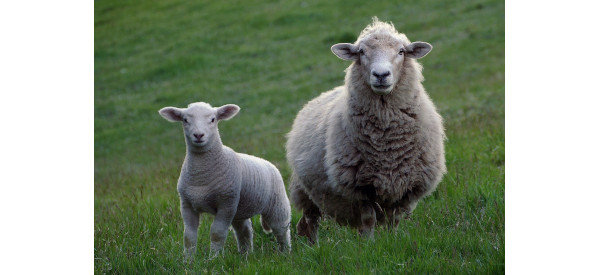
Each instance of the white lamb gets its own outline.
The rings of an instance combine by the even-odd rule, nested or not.
[[[236,115],[240,109],[237,105],[229,104],[215,109],[205,102],[191,103],[187,108],[165,107],[159,111],[160,115],[172,122],[182,121],[187,148],[177,187],[179,193],[184,224],[184,256],[187,261],[192,261],[195,254],[200,213],[209,213],[215,216],[210,230],[211,254],[216,255],[223,249],[229,228],[232,224],[235,233],[239,252],[244,253],[252,250],[253,231],[250,218],[257,214],[261,214],[261,223],[265,232],[273,231],[281,250],[291,250],[289,225],[291,220],[291,211],[283,180],[277,168],[267,161],[260,158],[235,152],[222,144],[217,125],[219,121],[229,119]]]
[[[296,117],[286,145],[288,162],[293,170],[290,186],[290,197],[294,205],[304,213],[297,226],[298,234],[307,237],[312,244],[316,241],[319,221],[323,214],[334,218],[338,223],[360,229],[360,234],[372,239],[375,223],[387,221],[389,226],[396,228],[402,213],[410,214],[420,199],[434,191],[446,171],[443,141],[445,137],[441,118],[423,87],[422,66],[415,60],[426,55],[433,47],[425,42],[410,42],[404,34],[398,33],[392,24],[384,23],[375,18],[373,22],[363,30],[354,44],[344,43],[333,45],[331,49],[341,59],[354,61],[346,70],[345,84],[321,95],[306,104]]]

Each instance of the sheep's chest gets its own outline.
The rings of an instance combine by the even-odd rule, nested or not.
[[[354,142],[357,151],[360,156],[360,161],[356,167],[355,186],[355,191],[364,193],[368,196],[376,195],[378,201],[394,201],[400,199],[406,192],[422,182],[422,176],[421,165],[423,150],[420,139],[418,119],[413,111],[408,109],[398,109],[384,117],[371,115],[366,115],[355,120],[355,127],[357,133],[354,137]]]

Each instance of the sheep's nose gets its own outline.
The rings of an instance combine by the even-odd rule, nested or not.
[[[373,76],[374,76],[379,79],[382,79],[390,75],[391,74],[390,71],[386,71],[382,72],[372,71]]]
[[[197,139],[201,139],[204,135],[205,134],[194,134],[194,135]]]

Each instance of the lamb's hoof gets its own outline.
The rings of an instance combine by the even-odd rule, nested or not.
[[[211,260],[213,260],[220,256],[224,254],[224,253],[223,249],[217,249],[219,250],[213,249],[211,249],[209,253],[208,259]]]
[[[189,256],[184,256],[184,257],[183,261],[185,265],[189,265],[193,264],[194,260],[194,258]]]
[[[195,247],[193,247],[189,249],[185,249],[184,247],[184,256],[183,258],[184,264],[192,264],[194,261],[195,251]]]

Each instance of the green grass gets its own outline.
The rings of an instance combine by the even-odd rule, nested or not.
[[[504,2],[485,0],[460,3],[434,0],[376,2],[352,1],[116,1],[95,1],[95,141],[94,260],[96,273],[140,274],[151,273],[258,273],[262,274],[383,273],[503,273],[505,252],[504,147]],[[391,21],[413,41],[428,41],[435,47],[423,60],[426,88],[444,118],[447,133],[446,152],[448,172],[434,194],[420,202],[411,219],[403,221],[395,233],[378,228],[374,242],[358,238],[357,232],[329,221],[322,223],[319,245],[310,247],[292,228],[293,252],[287,256],[276,252],[274,237],[261,232],[257,217],[253,219],[255,252],[247,256],[237,254],[233,233],[228,236],[224,256],[208,260],[210,216],[202,216],[199,232],[199,249],[193,266],[183,265],[183,227],[179,212],[176,184],[185,149],[181,126],[166,122],[156,111],[165,106],[185,107],[190,102],[205,101],[217,106],[233,102],[243,109],[234,119],[219,124],[223,142],[237,151],[259,156],[273,162],[280,170],[287,183],[291,171],[285,160],[285,137],[296,114],[307,101],[321,93],[343,83],[344,69],[350,64],[335,57],[329,49],[332,44],[353,41],[374,15],[385,21]],[[302,215],[294,210],[292,222],[296,223]]]

